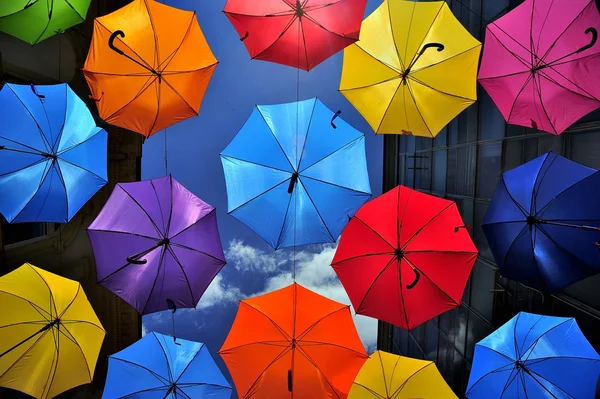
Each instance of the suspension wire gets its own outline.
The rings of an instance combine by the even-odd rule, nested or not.
[[[165,172],[165,176],[168,176],[168,157],[167,138],[167,128],[165,128],[164,131],[164,156]]]
[[[297,74],[296,97],[297,112],[296,117],[295,149],[294,147],[295,155],[294,160],[295,166],[294,164],[295,169],[299,169],[298,150],[299,121],[300,117],[299,113],[300,109],[299,105],[300,75],[300,67],[301,45],[300,45],[302,38],[302,22],[301,17],[298,17],[298,57]],[[291,192],[294,198],[294,215],[293,238],[293,273],[292,275],[294,284],[296,281],[296,230],[297,208],[297,199],[298,193]],[[295,184],[298,186],[298,180]],[[298,170],[295,171],[297,174]]]

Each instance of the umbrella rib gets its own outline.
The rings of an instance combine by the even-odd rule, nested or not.
[[[374,256],[381,256],[386,255],[390,256],[391,255],[395,255],[395,251],[389,251],[391,252],[372,253],[354,256],[340,260],[332,264],[332,266],[338,266],[344,262],[357,259]]]
[[[171,383],[169,381],[160,375],[148,368],[142,365],[133,362],[128,360],[123,359],[116,357],[115,358],[116,354],[110,356],[110,359],[116,360],[125,363],[129,364],[135,367],[138,367],[145,370],[158,380],[161,383],[165,384],[165,386],[167,386]]]
[[[152,240],[156,242],[160,242],[160,238],[155,238],[138,234],[128,232],[111,230],[95,229],[88,229],[89,231],[96,232],[101,232],[118,234],[129,235],[147,239]]]
[[[404,71],[408,68],[404,66],[402,59],[405,59],[407,55],[408,45],[409,40],[407,40],[406,39],[404,51],[401,58],[400,53],[395,40],[394,31],[392,24],[391,7],[389,2],[388,5],[388,18],[390,25],[390,29],[395,49],[403,71]],[[410,34],[411,29],[416,7],[416,3],[414,3],[413,6],[410,20],[408,24],[407,35],[407,39]],[[411,65],[410,61],[407,65]],[[426,35],[428,32],[426,30]]]
[[[309,134],[312,125],[315,108],[316,108],[317,101],[316,98],[313,104],[313,107],[310,114],[309,121],[305,136],[304,141],[300,155],[300,156],[297,160],[298,165],[297,166],[297,170],[302,170],[300,169],[307,142],[308,142]],[[295,116],[299,119],[299,115]],[[308,57],[307,55],[307,59],[308,61]]]
[[[99,127],[96,127],[98,130],[92,135],[86,139],[80,142],[62,150],[58,151],[58,149],[57,148],[56,155],[58,156],[63,154],[76,148],[89,141],[100,134],[101,132],[105,132],[105,130]]]
[[[408,239],[406,241],[402,248],[403,250],[407,248],[410,243],[421,233],[424,228],[432,222],[443,213],[450,208],[456,203],[453,201],[446,206],[426,222]]]
[[[339,89],[339,92],[343,93],[355,90],[360,90],[369,88],[385,83],[390,82],[394,80],[402,78],[398,75],[397,75],[379,82],[377,82],[363,86],[349,88],[343,89]]]
[[[0,293],[4,293],[4,294],[13,296],[30,304],[32,308],[42,316],[46,322],[50,322],[53,315],[45,310],[34,303],[24,298],[18,296],[13,293],[5,291],[0,291]],[[45,316],[42,312],[46,313],[50,318],[51,319],[45,318],[48,316]]]
[[[0,20],[2,20],[4,18],[12,17],[13,16],[24,11],[34,5],[39,1],[41,0],[28,0],[26,4],[24,5],[27,7],[23,8],[22,8],[10,14],[0,16]]]
[[[543,77],[560,87],[568,91],[585,98],[597,101],[600,101],[599,99],[574,82],[570,79],[554,68],[554,65],[548,67],[566,80],[575,86],[579,89],[585,92],[588,96],[576,92],[566,87],[561,85],[543,71],[539,72]]]
[[[253,57],[250,58],[252,59],[256,59],[266,52],[275,45],[280,38],[290,29],[293,24],[298,18],[295,14],[291,14],[292,17],[288,23],[287,23],[282,32],[274,41],[274,42],[269,45],[264,49]]]
[[[40,40],[46,32],[50,24],[51,20],[49,17],[44,28],[40,34],[38,36],[33,42],[33,46],[34,45],[38,44]],[[49,14],[52,10],[53,6],[53,0],[50,1],[52,1],[52,5],[48,10]]]
[[[45,206],[50,193],[50,188],[52,184],[53,178],[52,174],[50,177],[49,186],[44,199],[44,200],[35,218],[35,220],[37,220]],[[40,191],[41,187],[41,183],[36,193],[36,196]],[[52,163],[49,169],[55,164],[53,163]],[[19,214],[25,209],[24,207]],[[29,202],[34,198],[32,197],[30,201]],[[66,196],[66,192],[65,190],[65,194]]]
[[[298,18],[299,24],[299,36],[301,36],[304,49],[304,54],[306,63],[306,67],[307,71],[310,70],[310,66],[309,62],[307,46],[306,45],[306,41],[304,33],[303,23],[301,18]],[[300,51],[298,51],[298,63],[300,66]],[[308,15],[308,14],[303,15],[308,19],[310,19]],[[300,45],[300,41],[298,41],[298,48]],[[298,114],[297,116],[297,125],[298,123]],[[297,148],[296,149],[296,157],[297,155]],[[296,144],[295,148],[296,147],[297,147],[297,142]],[[300,50],[299,47],[298,50]],[[299,85],[299,80],[298,83]],[[297,127],[296,130],[298,129]]]
[[[473,50],[477,49],[483,45],[479,44],[478,44],[474,46],[454,55],[443,60],[438,62],[427,65],[419,69],[417,69],[411,70],[411,74],[409,77],[412,77],[411,75],[414,74],[432,67],[437,66],[469,52]]]
[[[282,328],[270,318],[267,314],[256,308],[247,302],[241,300],[240,304],[244,304],[262,315],[269,320],[278,331],[282,334],[283,338],[285,338],[291,345],[291,342],[292,338],[287,334],[283,328]]]
[[[293,197],[298,194],[292,193],[289,197],[288,202],[282,223],[282,225],[276,242],[275,243],[275,248],[279,248],[283,236],[283,232],[285,228],[286,220],[287,219],[291,203],[292,197]],[[295,223],[295,219],[294,221],[294,235],[295,233],[296,226]],[[294,209],[294,218],[296,218],[296,209]]]
[[[0,326],[0,329],[24,325],[44,325],[48,324],[48,320],[44,320],[42,321],[29,321],[14,323]]]
[[[64,329],[68,332],[71,337],[70,337],[65,333],[58,328],[59,333],[61,333],[77,346],[81,354],[86,365],[86,369],[88,372],[89,380],[91,381],[93,377],[92,376],[87,359],[80,345],[70,331],[63,325]]]
[[[516,367],[513,367],[512,371],[511,369],[511,374],[509,374],[509,378],[507,378],[507,379],[501,393],[500,398],[501,399],[503,399],[504,395],[506,392],[508,388],[514,381],[518,376],[519,375],[519,371],[513,374],[513,371],[514,373]],[[527,395],[525,399],[529,399],[527,397]]]
[[[362,356],[364,356],[364,353],[359,352],[353,349],[346,347],[342,345],[336,344],[330,342],[312,341],[308,340],[310,341],[302,341],[301,346],[309,347],[312,346],[331,346],[340,348],[353,352]],[[309,345],[311,344],[317,344],[315,345]]]
[[[385,371],[385,366],[384,368],[383,362],[380,351],[377,351],[377,356],[378,356],[382,374],[384,382],[385,392],[386,397],[390,397],[389,389],[388,388],[388,384]],[[391,388],[391,384],[393,380],[391,378],[390,380],[390,390]],[[395,364],[397,364],[399,360],[400,357],[398,357]]]
[[[46,152],[50,152],[50,147],[44,134],[43,135],[43,130],[31,112],[26,106],[25,104],[17,94],[12,88],[11,85],[6,85],[11,91],[14,95],[19,101],[23,107],[27,112],[36,125],[38,129],[38,133],[39,133],[42,139],[42,141],[45,147]]]
[[[148,17],[149,17],[149,19],[151,28],[154,38],[154,53],[153,62],[152,66],[157,65],[157,69],[159,64],[158,60],[160,60],[159,48],[158,43],[158,37],[155,28],[153,19],[146,0],[143,1]]]
[[[181,263],[175,253],[170,246],[166,246],[169,252],[174,259],[176,263],[179,267],[184,275],[189,292],[192,299],[192,303],[195,305],[199,302],[200,298],[198,298],[198,300],[195,299],[192,288],[189,281],[188,277]]]
[[[413,76],[409,76],[408,79],[412,80],[417,83],[422,85],[432,90],[445,95],[456,98],[473,102],[477,101],[475,100],[467,97],[461,96],[454,94],[435,88],[419,79],[418,79]]]
[[[530,357],[533,352],[534,347],[544,335],[548,334],[551,331],[569,322],[573,322],[573,318],[567,318],[567,319],[561,322],[550,328],[543,333],[536,339],[526,348],[525,353],[529,352],[529,353],[527,357],[524,361],[529,361],[529,355]]]
[[[528,370],[532,373],[528,375],[530,375],[534,381],[538,383],[544,390],[550,394],[553,398],[558,399],[550,390],[535,377],[532,375],[534,374],[541,379],[542,379],[559,390],[567,395],[571,398],[576,399],[576,398],[567,392],[557,385],[547,379],[533,370]]]
[[[426,368],[434,364],[435,363],[431,361],[419,369],[415,371],[409,376],[408,377],[389,397],[393,397],[399,394],[402,390],[407,385],[411,378],[412,378],[417,374]]]
[[[164,355],[169,375],[169,380],[170,382],[174,381],[174,377],[172,373],[171,366],[170,361],[169,363],[169,358],[161,342],[156,334],[152,334],[156,340],[159,347],[160,347],[163,354]]]
[[[196,352],[192,358],[185,367],[174,382],[176,384],[177,384],[179,380],[185,373],[189,367],[197,357],[198,355],[202,350],[206,348],[205,344],[202,344],[198,351]],[[210,384],[213,385],[215,384]]]
[[[540,76],[538,75],[538,77],[534,76],[533,80],[534,92],[537,92],[541,107],[553,131],[556,133],[557,131],[547,111],[543,102],[543,100],[541,92],[541,85]],[[537,198],[537,194],[536,192],[536,196]]]
[[[266,120],[259,107],[257,105],[257,109],[269,131],[278,145],[284,156],[288,162],[292,170],[292,171],[296,172],[296,168],[294,167],[292,163],[289,159],[281,144],[277,138],[274,132],[269,124]]]
[[[382,235],[381,235],[369,225],[364,221],[357,216],[355,215],[354,214],[353,218],[359,221],[372,231],[378,236],[386,243],[391,247],[392,251],[396,251],[396,247],[385,239]]]
[[[159,387],[149,388],[129,393],[124,396],[119,396],[118,399],[127,399],[140,394],[159,391],[164,390],[168,390],[171,386],[166,384],[163,386]]]
[[[69,92],[69,86],[65,84],[65,108],[62,123],[56,138],[51,145],[52,153],[58,155],[58,149],[57,149],[60,145],[60,140],[61,142],[68,114],[69,106],[68,96]],[[48,118],[48,124],[51,129],[51,124]]]
[[[500,78],[511,77],[523,74],[529,74],[532,72],[529,70],[524,70],[526,71],[510,73],[503,75],[494,76],[486,77],[478,77],[479,82],[480,81],[491,80],[499,79]]]
[[[102,331],[106,332],[103,327],[86,320],[62,320],[61,318],[61,324],[65,325],[68,324],[78,324],[76,323],[88,324],[96,327]]]
[[[200,115],[199,114],[199,111],[196,111],[185,99],[168,81],[164,76],[163,79],[162,79],[169,88],[185,103],[194,114],[196,116]]]
[[[147,68],[150,72],[152,70],[151,66],[135,51],[123,40],[118,39],[121,44],[122,44],[134,54],[139,58],[139,59]],[[97,19],[96,18],[94,22],[104,28],[107,32],[112,33],[110,29],[109,29],[104,25]]]
[[[373,281],[369,286],[362,299],[359,304],[355,310],[355,311],[358,315],[360,311],[363,304],[370,292],[373,287],[378,280],[389,267],[395,262],[397,262],[397,258],[393,257],[382,269],[373,280]]]
[[[402,81],[401,80],[398,84],[398,85],[390,99],[388,104],[375,132],[378,133],[388,113],[392,103],[398,92],[403,85]],[[395,79],[398,79],[398,77],[395,77],[387,81],[391,81]],[[405,115],[406,113],[406,104],[404,101]]]
[[[170,233],[170,229],[172,220],[173,208],[173,180],[172,175],[169,175],[169,185],[170,201],[169,216],[167,222],[167,228],[164,237],[169,237]]]
[[[426,30],[422,40],[417,48],[417,52],[415,53],[411,59],[411,62],[408,64],[410,68],[416,60],[417,59],[415,59],[419,53],[419,49],[424,46],[423,45],[428,36],[428,34],[437,20],[443,8],[445,2],[441,2],[440,7],[427,30]],[[416,7],[417,2],[415,2],[413,6],[413,10],[414,12],[414,7]],[[410,25],[408,31],[410,35]],[[411,21],[412,23],[412,19],[411,17]]]
[[[31,267],[31,271],[32,269],[39,277],[44,283],[48,289],[48,291],[50,295],[51,303],[53,303],[53,306],[55,314],[58,315],[58,311],[55,303],[53,293],[48,283],[47,282],[35,268]],[[53,313],[50,313],[51,317],[55,317],[51,314]]]
[[[69,199],[67,193],[67,189],[63,174],[58,161],[56,161],[56,165],[55,167],[59,177],[59,179],[65,191],[66,214],[66,218],[67,222],[69,218]]]
[[[290,342],[288,341],[257,341],[249,343],[243,344],[223,350],[218,351],[219,354],[223,354],[230,353],[237,349],[250,346],[252,345],[256,345],[260,344],[265,345],[281,347],[286,348],[290,346]],[[284,345],[277,345],[274,343],[281,343]]]
[[[344,305],[344,306],[330,312],[317,320],[311,325],[308,327],[302,332],[298,334],[297,335],[296,341],[298,342],[303,340],[306,336],[311,331],[322,321],[338,312],[348,309],[349,311],[349,307],[348,305]]]
[[[156,113],[151,126],[149,130],[153,131],[157,122],[160,113],[161,97],[160,95],[161,91],[161,85],[156,83],[158,81],[154,81],[152,85],[154,86],[155,90],[157,106]],[[165,135],[167,134],[165,130]]]
[[[22,213],[26,207],[30,204],[33,199],[38,193],[40,189],[47,177],[49,173],[50,168],[49,167],[46,171],[46,168],[44,168],[44,174],[35,192],[23,207],[15,216],[13,220],[17,219]],[[46,158],[32,164],[28,166],[15,171],[9,172],[5,174],[0,175],[0,177],[20,172],[38,164],[38,163],[47,162]]]
[[[49,331],[47,330],[43,332],[42,332],[32,345],[18,358],[8,367],[6,369],[1,375],[0,373],[0,382],[4,376],[5,376],[7,372],[26,356],[35,346],[46,334]]]
[[[530,73],[523,85],[523,86],[519,91],[515,97],[515,98],[511,106],[507,119],[507,123],[510,123],[510,119],[514,110],[516,103],[523,92],[533,77],[533,73],[530,72]]]
[[[374,396],[379,399],[387,399],[376,392],[374,391],[370,388],[355,381],[354,380],[353,384],[359,386],[363,388],[368,392]],[[387,393],[387,386],[386,388],[386,395]]]
[[[541,177],[540,176],[541,166],[536,173],[536,175],[533,188],[534,192],[532,193],[530,205],[530,213],[536,216],[537,212],[537,199],[540,187],[548,172],[558,157],[554,157],[550,162],[548,166]],[[542,168],[546,164],[548,158],[547,156],[542,164]],[[538,189],[536,190],[537,185]],[[541,102],[541,96],[540,99]]]
[[[287,178],[287,179],[265,191],[259,194],[245,202],[233,209],[227,212],[230,214],[258,198],[290,180],[290,178]]]
[[[157,204],[158,204],[161,216],[162,223],[165,230],[166,232],[166,226],[163,214],[163,210],[158,195],[158,193],[155,186],[152,179],[151,181],[150,179],[150,184],[155,194]],[[165,133],[166,135],[166,130]]]
[[[417,103],[416,97],[415,97],[413,92],[412,91],[410,84],[409,85],[407,81],[406,86],[408,89],[411,98],[415,105],[415,108],[428,131],[432,138],[434,138],[434,136],[426,121],[421,112]]]
[[[160,59],[158,59],[158,65],[157,69],[161,71],[162,74],[171,62],[175,57],[182,46],[190,31],[193,23],[196,19],[196,12],[194,11],[190,19],[190,23],[189,23],[185,33],[183,36],[182,40],[178,46],[174,49],[172,53],[168,55],[161,64]],[[208,66],[201,68],[202,70]],[[215,64],[210,64],[213,65]]]
[[[340,38],[352,41],[356,41],[356,40],[350,37],[331,31],[325,27],[315,19],[307,13],[309,12],[307,11],[306,11],[303,16],[307,18],[310,21],[325,31]]]
[[[256,379],[250,386],[246,392],[242,399],[248,399],[252,396],[253,396],[255,392],[251,392],[253,390],[258,389],[256,386],[258,382],[264,373],[274,364],[284,356],[292,350],[290,345],[290,347],[289,347],[285,349],[278,355],[264,368],[262,372],[259,373]]]
[[[329,227],[324,220],[321,214],[321,213],[317,207],[309,193],[306,189],[302,183],[300,179],[298,179],[299,182],[303,187],[307,197],[313,206],[323,225],[326,229],[330,236],[332,241],[335,243],[336,239],[331,232]],[[296,218],[296,213],[295,216]]]
[[[502,261],[501,266],[499,263],[497,267],[502,268],[505,264],[508,257],[508,255],[511,251],[516,242],[520,240],[523,235],[527,233],[528,229],[529,228],[526,224],[515,238],[505,253],[503,258]]]
[[[579,184],[580,184],[589,178],[600,172],[596,171],[590,175],[574,183],[567,187],[559,193],[558,193],[540,210],[534,215],[537,219],[538,216],[542,217],[544,212],[546,212],[548,209],[560,195],[566,192],[574,187]]]
[[[488,32],[493,36],[502,47],[518,61],[522,63],[527,69],[527,71],[530,71],[531,67],[530,63],[519,55],[509,49],[498,37],[492,30],[488,28]],[[503,30],[494,24],[497,28],[518,44],[530,54],[530,50],[525,47],[509,35]]]
[[[475,386],[486,377],[492,374],[496,373],[509,371],[508,369],[504,370],[501,370],[509,366],[510,368],[511,373],[515,368],[514,364],[514,360],[510,359],[508,360],[511,360],[511,364],[508,364],[497,368],[490,371],[485,374],[484,374],[475,381],[467,391],[466,394],[467,394],[471,391],[472,391]],[[484,348],[493,350],[487,347],[484,347]],[[493,351],[497,353],[499,352]]]
[[[106,182],[108,181],[95,173],[79,165],[73,163],[69,161],[62,158],[59,158],[60,161],[72,165],[72,166],[80,169],[92,175],[97,177],[100,180]],[[58,164],[59,166],[61,165],[59,164]]]
[[[361,135],[350,141],[332,152],[317,161],[302,169],[299,173],[303,173],[304,172],[309,168],[321,162],[327,158],[346,148],[350,146],[360,139],[364,139],[365,136],[362,133]]]
[[[436,283],[426,274],[416,266],[416,264],[407,258],[405,256],[404,260],[406,260],[410,265],[421,273],[428,280],[441,292],[447,297],[457,306],[461,306],[461,302],[455,300],[449,295]]]
[[[47,378],[43,388],[43,397],[47,397],[52,387],[58,366],[58,364],[60,353],[60,335],[56,335],[53,327],[51,331],[53,342],[54,342],[55,350],[53,353],[53,355],[50,372]]]
[[[163,235],[150,216],[147,212],[137,200],[126,190],[122,184],[117,184],[123,191],[142,211],[147,216],[151,223],[157,231],[158,235],[162,237]]]
[[[76,9],[70,2],[69,0],[62,0],[81,18],[82,22],[85,21],[86,17],[81,15]]]
[[[236,160],[248,163],[267,168],[282,172],[289,173],[290,175],[293,173],[286,170],[281,169],[266,165],[250,161],[236,157],[235,157],[228,155],[223,155],[221,152],[220,156],[223,158],[227,158]]]
[[[33,152],[30,154],[39,155],[37,154],[42,155],[43,151],[37,149],[19,142],[0,135],[0,139],[2,139],[13,143],[18,145],[32,150]],[[15,149],[3,148],[6,150],[18,151]]]
[[[337,391],[333,385],[325,375],[323,372],[316,363],[312,359],[309,355],[304,352],[304,350],[299,349],[298,352],[302,354],[315,368],[321,375],[323,379],[330,386],[332,393],[334,393],[337,398],[337,399],[341,399],[341,398],[337,392]]]
[[[105,118],[104,119],[105,121],[110,119],[116,115],[117,114],[121,112],[127,107],[139,98],[158,78],[154,75],[151,75],[142,86],[139,90],[137,94],[128,102],[121,107]]]

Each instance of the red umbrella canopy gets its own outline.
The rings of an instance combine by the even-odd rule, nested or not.
[[[308,71],[331,56],[359,39],[359,33],[367,0],[228,0],[223,11],[229,19],[245,44],[252,59],[258,59],[290,66]]]
[[[455,202],[419,192],[403,186],[399,186],[362,206],[343,231],[332,265],[347,293],[357,313],[382,320],[408,330],[412,329],[434,317],[460,305],[465,286],[477,257],[478,252],[463,222]]]

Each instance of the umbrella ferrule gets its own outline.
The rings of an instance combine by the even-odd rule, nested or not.
[[[300,0],[296,0],[295,15],[299,18],[303,18],[301,17],[305,14],[304,13],[301,2]]]
[[[48,330],[52,328],[56,325],[60,323],[60,319],[58,318],[56,318],[56,319],[49,323],[44,326],[40,331],[40,332]]]
[[[399,261],[401,259],[404,257],[404,253],[402,249],[401,248],[397,248],[395,251],[395,255]]]

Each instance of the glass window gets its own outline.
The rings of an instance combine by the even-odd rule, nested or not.
[[[9,245],[44,236],[57,231],[60,227],[60,223],[18,223],[10,224],[0,215],[0,227],[2,231],[1,237],[4,245]]]
[[[509,0],[488,0],[484,2],[483,8],[484,8],[483,18],[488,21],[492,20],[508,8],[509,4]]]
[[[490,291],[495,288],[496,275],[496,271],[491,267],[480,260],[477,260],[473,269],[471,276],[472,282],[470,307],[474,309],[482,316],[491,322],[493,319],[493,309],[494,293]]]
[[[570,148],[571,146],[570,157],[575,161],[590,167],[596,168],[600,168],[600,136],[598,131],[593,132],[577,133],[570,135]]]
[[[485,321],[480,318],[474,313],[470,312],[468,318],[467,331],[465,356],[467,360],[472,361],[475,347],[476,343],[486,337],[494,331],[494,329],[490,323]]]
[[[482,228],[481,229],[481,224],[483,220],[489,204],[481,202],[476,202],[475,206],[475,210],[473,232],[474,241],[476,245],[480,252],[480,256],[494,263],[494,259],[490,249],[486,238]]]
[[[563,154],[563,142],[564,136],[555,136],[549,134],[538,138],[538,155],[541,155],[550,151],[552,151],[558,154]]]
[[[480,145],[479,148],[477,172],[477,198],[487,198],[491,199],[494,193],[496,185],[501,175],[502,142],[490,144]]]
[[[446,187],[446,191],[451,194],[457,194],[456,188],[457,184],[457,148],[452,148],[448,150],[447,157],[447,164]]]
[[[455,194],[467,196],[474,196],[475,164],[475,145],[465,147],[459,147],[457,150],[456,171],[457,169],[456,178]]]
[[[498,139],[504,137],[505,133],[505,122],[503,116],[493,102],[490,96],[484,90],[480,90],[480,99],[482,110],[482,122],[479,140],[483,140]]]
[[[523,157],[523,140],[512,140],[504,142],[504,163],[502,167],[502,171],[505,172],[521,165]]]
[[[523,163],[529,162],[530,161],[538,157],[538,138],[529,138],[524,140],[523,141]]]
[[[433,152],[433,185],[432,190],[436,192],[445,193],[446,189],[446,177],[447,155],[447,150],[440,150]]]
[[[470,106],[466,110],[467,125],[466,123],[467,130],[467,142],[473,142],[477,141],[478,136],[479,124],[479,102],[476,102]],[[465,114],[465,111],[462,112]]]
[[[426,358],[433,361],[437,362],[438,358],[438,337],[439,333],[436,327],[437,325],[437,318],[433,318],[430,322],[425,323],[425,327],[426,333],[425,340],[426,344],[425,346]]]
[[[441,147],[446,146],[447,142],[447,138],[448,126],[441,130],[439,134],[435,137],[433,146],[436,147]]]
[[[449,123],[448,128],[449,132],[448,145],[454,145],[458,144],[458,118],[455,118]]]

